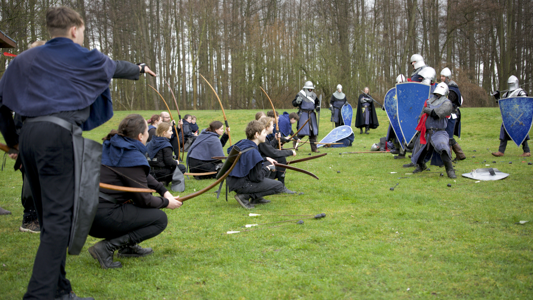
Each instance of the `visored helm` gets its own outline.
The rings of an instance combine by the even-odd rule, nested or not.
[[[342,85],[340,84],[338,84],[336,88],[338,89],[336,90],[342,90]]]
[[[397,85],[399,83],[402,83],[406,81],[406,79],[404,75],[402,74],[401,74],[397,76],[396,81]]]
[[[441,95],[439,96],[444,96],[448,95],[449,91],[448,85],[444,83],[439,83],[436,87],[433,93],[434,94]]]
[[[309,89],[313,90],[315,88],[312,82],[310,81],[306,81],[304,87],[303,85],[303,89]]]
[[[509,91],[513,91],[519,88],[519,82],[517,77],[513,75],[509,77],[508,82],[508,87]]]
[[[423,66],[425,66],[425,63],[423,57],[419,54],[415,54],[411,56],[411,63],[415,62],[414,63],[414,68],[417,69]]]
[[[379,144],[374,143],[371,147],[371,151],[377,151],[381,148],[377,145]]]
[[[441,71],[440,75],[444,76],[448,78],[451,78],[451,70],[447,67],[445,68]]]

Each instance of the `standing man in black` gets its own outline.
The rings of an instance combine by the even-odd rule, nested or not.
[[[86,237],[71,235],[81,228],[88,229],[93,219],[75,218],[73,209],[87,200],[76,196],[83,186],[91,185],[85,181],[80,181],[78,158],[81,130],[90,130],[104,123],[111,118],[113,113],[109,84],[112,78],[138,79],[140,72],[155,75],[145,64],[137,65],[127,62],[113,60],[96,50],[91,51],[81,46],[84,40],[84,22],[78,13],[67,7],[56,7],[48,10],[46,17],[46,24],[52,38],[45,45],[25,51],[13,60],[0,81],[0,100],[2,115],[14,111],[23,117],[24,123],[20,136],[20,155],[33,195],[41,227],[40,245],[36,255],[32,275],[24,299],[80,299],[73,292],[65,271],[66,257],[66,247],[71,251],[72,240],[84,242]],[[3,124],[9,136],[15,131],[14,126]],[[99,178],[99,174],[91,174],[91,181]],[[10,121],[2,118],[1,123]],[[28,70],[40,70],[35,73]],[[99,157],[97,152],[93,157]]]
[[[379,125],[374,105],[374,100],[369,94],[369,88],[365,86],[364,91],[359,97],[356,116],[356,120],[355,127],[360,128],[360,134],[363,134],[363,128],[366,128],[365,134],[369,134],[369,128],[376,129]]]

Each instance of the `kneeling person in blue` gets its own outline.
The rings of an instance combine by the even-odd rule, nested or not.
[[[241,156],[236,165],[227,178],[227,183],[230,190],[236,192],[235,198],[240,205],[247,209],[254,208],[254,204],[260,204],[269,203],[270,201],[262,198],[264,196],[282,193],[284,189],[283,183],[269,178],[271,172],[275,170],[274,165],[275,160],[269,157],[264,158],[269,164],[263,164],[263,158],[258,149],[258,145],[265,142],[267,134],[264,125],[260,122],[255,120],[248,123],[245,131],[247,139],[241,140],[235,144],[241,151]],[[228,154],[232,151],[233,145],[226,150]]]
[[[188,150],[187,161],[187,166],[192,173],[204,173],[217,171],[221,168],[223,164],[221,160],[212,157],[224,157],[223,148],[229,138],[230,127],[227,127],[225,131],[222,121],[214,121],[210,123],[208,128],[204,129]],[[217,177],[214,173],[213,175],[209,175],[195,176],[196,179],[211,179]]]
[[[178,160],[173,160],[173,148],[170,142],[173,132],[172,127],[169,123],[163,122],[157,126],[155,137],[154,135],[152,139],[147,145],[147,149],[152,176],[166,185],[172,181],[173,174],[177,166],[181,172],[185,174],[186,168],[184,165],[180,164]]]
[[[296,151],[292,150],[281,150],[277,149],[278,144],[277,139],[273,137],[269,137],[273,131],[274,126],[273,123],[273,119],[270,117],[263,117],[259,120],[265,128],[267,135],[267,137],[264,143],[260,143],[258,146],[259,151],[264,160],[268,157],[273,159],[282,164],[287,164],[286,157],[291,156],[296,156]],[[290,190],[285,187],[285,169],[283,168],[277,167],[275,172],[271,172],[270,177],[272,179],[278,179],[279,182],[283,183],[284,187],[283,192],[289,194],[293,194],[297,193]]]
[[[137,244],[160,234],[167,227],[167,214],[159,209],[166,208],[173,209],[179,207],[183,204],[170,194],[163,185],[149,174],[150,167],[145,157],[146,149],[145,144],[149,136],[147,123],[141,115],[131,114],[121,121],[118,131],[113,131],[104,139],[100,180],[102,183],[135,188],[148,188],[156,190],[161,196],[157,197],[149,193],[114,191],[100,188],[98,208],[89,233],[93,237],[105,239],[87,249],[92,257],[98,260],[102,268],[122,268],[121,262],[113,262],[114,251],[118,250],[119,256],[130,257],[141,257],[153,253],[152,248],[142,248]]]

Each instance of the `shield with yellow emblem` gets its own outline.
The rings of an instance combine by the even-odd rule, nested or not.
[[[520,146],[527,137],[533,122],[533,97],[512,97],[510,98],[505,98],[498,101],[499,105],[504,127],[508,134],[518,147]]]

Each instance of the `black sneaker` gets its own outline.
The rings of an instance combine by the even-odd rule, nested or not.
[[[23,222],[19,229],[21,232],[40,233],[40,227],[38,219],[28,222]]]
[[[393,157],[395,158],[393,159],[405,159],[406,158],[405,155],[398,155]]]
[[[403,167],[406,168],[415,167],[415,164],[411,162],[411,163],[408,164],[404,164]]]
[[[249,200],[249,196],[246,196],[242,194],[236,194],[234,197],[241,206],[246,209],[251,209],[255,207],[255,206],[248,201]]]
[[[250,202],[253,204],[266,204],[272,202],[269,200],[265,199],[261,197],[261,198],[254,199]]]
[[[11,212],[0,207],[0,215],[11,215]]]

